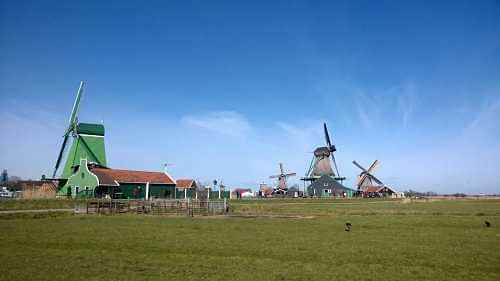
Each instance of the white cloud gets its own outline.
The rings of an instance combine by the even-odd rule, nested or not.
[[[355,104],[359,120],[364,128],[371,128],[372,126],[372,119],[378,117],[378,115],[373,114],[373,112],[377,107],[378,106],[375,101],[375,100],[359,91],[356,95]]]
[[[463,132],[462,137],[482,137],[497,133],[497,135],[500,130],[500,123],[497,121],[500,117],[500,98],[495,99],[497,100],[490,101],[480,109],[476,115],[470,123],[465,126]]]
[[[62,137],[66,125],[61,115],[54,113],[40,105],[34,106],[14,100],[10,100],[6,102],[4,109],[0,113],[0,129],[1,133],[0,144],[0,167],[7,169],[11,175],[20,176],[24,178],[40,178],[42,172],[46,174],[52,171],[55,160],[62,141]]]
[[[407,128],[414,113],[417,100],[416,87],[413,82],[398,85],[381,92],[369,92],[359,89],[354,89],[354,104],[358,119],[361,125],[366,129],[381,129],[376,126],[381,123],[387,116],[391,116],[395,113],[394,117],[401,121],[403,128]]]
[[[207,130],[217,134],[221,134],[229,136],[238,137],[243,137],[248,135],[252,131],[251,126],[247,119],[242,115],[235,111],[214,111],[201,115],[194,115],[184,116],[181,121],[186,125]]]
[[[404,128],[407,128],[411,117],[414,111],[416,99],[416,87],[414,83],[408,83],[396,88],[398,95],[397,103],[398,107],[398,111],[402,116],[402,120]]]
[[[280,121],[275,123],[282,131],[286,135],[286,139],[293,143],[298,144],[304,147],[313,147],[319,144],[324,145],[323,127],[322,126],[325,121],[317,120],[302,120],[296,124],[292,124],[285,122]]]

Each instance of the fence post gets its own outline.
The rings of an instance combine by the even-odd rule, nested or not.
[[[224,199],[224,203],[223,207],[224,207],[223,212],[224,214],[228,213],[226,212],[227,208],[227,201],[225,197]]]

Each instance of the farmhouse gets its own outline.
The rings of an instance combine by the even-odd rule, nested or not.
[[[80,165],[75,167],[75,171],[68,179],[68,180],[58,193],[61,196],[76,198],[81,198],[96,197],[100,198],[105,197],[135,199],[162,198],[174,198],[176,182],[171,176],[163,172],[139,171],[112,169],[93,164],[89,164],[86,159],[80,159]]]

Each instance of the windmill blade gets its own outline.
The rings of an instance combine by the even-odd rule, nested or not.
[[[373,172],[378,166],[378,162],[379,164],[378,160],[375,160],[370,166],[367,171],[369,173],[373,173]]]
[[[282,175],[274,175],[269,177],[270,179],[277,178],[278,178]]]
[[[287,174],[283,174],[287,177],[292,176],[296,176],[296,173],[289,173]]]
[[[70,127],[72,127],[76,121],[79,108],[82,94],[83,92],[84,81],[81,81],[80,84],[79,88],[77,92],[76,98],[72,109],[69,122],[70,122]]]
[[[325,122],[324,125],[324,131],[326,143],[329,149],[332,146],[331,143],[330,137],[328,131],[326,124]]]
[[[362,175],[358,175],[356,181],[356,186],[359,188],[361,186],[362,180]]]
[[[377,178],[371,174],[368,174],[370,178],[376,182],[377,184],[382,185],[383,185],[382,181],[381,181]]]
[[[58,156],[54,170],[52,178],[55,178],[56,174],[63,156],[66,146],[69,136],[69,134],[66,134],[64,137],[64,139]]]
[[[64,139],[58,156],[53,174],[53,178],[55,178],[56,174],[61,162],[66,146],[70,133],[74,130],[75,130],[77,120],[77,116],[83,91],[84,81],[80,81],[80,83],[75,100],[70,116],[69,123],[69,125],[64,135]]]
[[[333,163],[336,171],[336,176],[339,177],[340,177],[340,176],[336,162],[335,158],[333,154],[333,153],[331,154]]]
[[[367,172],[363,167],[354,160],[353,159],[352,163],[363,171],[366,172]]]
[[[310,163],[309,168],[306,173],[305,176],[305,177],[309,177],[310,176],[313,169],[314,163],[316,158],[313,156]]]
[[[365,172],[363,172],[363,173],[359,175],[358,187],[360,187],[366,179],[368,174]]]
[[[279,163],[280,170],[281,174],[284,174],[283,163]]]

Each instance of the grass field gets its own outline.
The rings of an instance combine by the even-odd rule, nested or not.
[[[58,209],[73,208],[75,203],[71,200],[55,199],[42,199],[26,200],[22,199],[10,200],[2,199],[4,200],[0,200],[0,211],[13,210],[24,210],[47,209]]]
[[[2,269],[0,280],[500,280],[500,200],[481,200],[412,202],[372,200],[327,201],[323,200],[270,200],[266,201],[242,201],[232,202],[234,217],[196,218],[128,215],[112,216],[75,216],[67,214],[19,215],[0,215],[1,241],[0,262]],[[354,224],[351,232],[343,231],[346,220]],[[485,219],[493,224],[489,229],[483,226]]]

